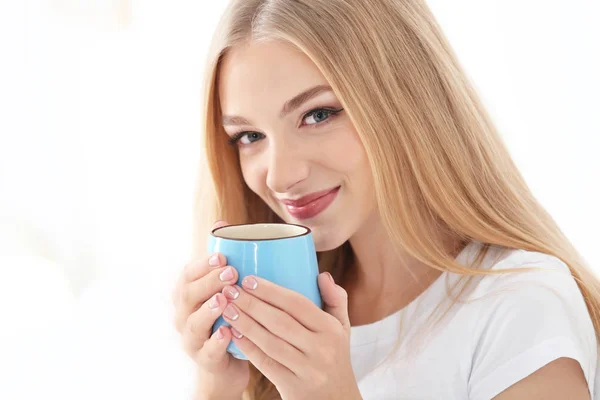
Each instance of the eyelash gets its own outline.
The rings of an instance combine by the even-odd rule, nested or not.
[[[334,117],[344,109],[342,108],[338,109],[322,108],[317,108],[308,112],[303,116],[302,121],[303,121],[308,117],[321,111],[328,113],[328,118],[320,122],[308,125],[306,125],[310,128],[315,128],[323,125],[329,122],[333,116]],[[242,131],[233,135],[228,141],[230,145],[236,145],[245,135],[253,133],[257,133],[262,134],[258,132],[246,131]]]

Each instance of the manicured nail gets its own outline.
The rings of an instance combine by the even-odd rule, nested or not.
[[[227,267],[219,276],[221,281],[225,282],[230,280],[233,279],[234,275],[233,270],[231,267]]]
[[[235,320],[234,321],[238,319],[239,315],[235,307],[231,304],[229,304],[225,309],[223,313],[223,315],[231,320]]]
[[[214,309],[219,307],[219,305],[218,294],[215,294],[210,300],[208,305],[210,309]]]
[[[238,298],[240,293],[239,292],[235,287],[231,286],[228,286],[223,289],[224,296],[225,295],[228,299],[233,300],[234,300]]]
[[[222,327],[219,327],[217,331],[216,330],[215,335],[216,339],[223,339],[224,336],[221,330],[222,330]]]
[[[215,267],[215,266],[219,266],[219,257],[216,253],[209,258],[209,265]]]
[[[333,278],[331,274],[332,273],[326,272],[327,275],[329,279],[332,283],[335,283]]]
[[[242,286],[247,289],[253,290],[257,288],[258,282],[253,277],[249,276],[246,276],[242,281]]]
[[[238,331],[238,330],[233,327],[231,327],[232,334],[237,338],[239,339],[243,338],[243,334]]]

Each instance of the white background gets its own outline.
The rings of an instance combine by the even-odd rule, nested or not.
[[[134,0],[0,0],[0,399],[187,399],[192,383],[192,365],[182,353],[172,322],[172,310],[169,297],[172,286],[190,251],[192,193],[199,151],[202,69],[208,42],[225,2]],[[596,227],[600,225],[600,160],[600,24],[600,4],[593,0],[453,0],[428,1],[490,111],[531,188],[596,271],[600,272]]]

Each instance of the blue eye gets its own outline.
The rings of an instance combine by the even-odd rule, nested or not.
[[[256,132],[247,132],[245,135],[240,138],[239,142],[242,144],[247,145],[245,144],[250,144],[259,140],[264,136],[263,134]]]
[[[247,145],[251,144],[260,140],[266,136],[262,133],[256,132],[251,132],[245,131],[236,134],[229,139],[229,143],[232,145],[236,144]]]
[[[302,122],[310,118],[315,122],[304,124],[307,126],[313,127],[326,122],[330,117],[344,110],[343,108],[335,110],[334,109],[318,108],[307,112],[303,117]],[[230,145],[238,144],[244,146],[257,142],[266,137],[263,133],[248,131],[244,131],[233,135],[229,140]]]
[[[319,109],[315,109],[309,112],[304,116],[303,121],[310,118],[315,122],[311,123],[307,123],[306,125],[317,125],[324,121],[328,120],[330,116],[334,115],[342,111],[343,109],[334,110],[330,109],[320,108]]]

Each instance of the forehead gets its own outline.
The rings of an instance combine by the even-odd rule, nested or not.
[[[310,87],[320,84],[327,84],[326,80],[317,67],[306,54],[291,45],[275,41],[254,43],[231,48],[224,57],[219,70],[219,93],[222,110],[226,114],[244,115],[244,111],[249,105],[268,104],[279,107],[287,100]]]

